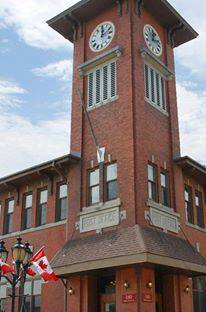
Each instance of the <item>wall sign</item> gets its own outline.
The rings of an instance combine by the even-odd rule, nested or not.
[[[119,224],[120,220],[119,211],[119,207],[113,207],[115,208],[111,208],[90,213],[80,216],[80,231],[81,233],[90,231],[104,228],[114,226]]]
[[[143,293],[142,296],[142,301],[145,302],[149,303],[153,302],[153,299],[152,294],[147,293]]]
[[[133,303],[137,301],[137,294],[126,294],[122,296],[122,302],[125,303]]]

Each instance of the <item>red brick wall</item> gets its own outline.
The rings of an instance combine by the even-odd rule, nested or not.
[[[93,142],[88,123],[83,115],[79,98],[75,91],[78,87],[85,92],[85,103],[86,101],[87,87],[86,78],[81,78],[78,73],[77,66],[102,52],[96,53],[89,49],[89,39],[92,32],[97,25],[106,20],[113,22],[116,28],[115,37],[107,50],[120,44],[123,48],[123,53],[117,61],[117,87],[119,99],[111,103],[95,109],[89,113],[98,142],[101,147],[106,147],[105,163],[108,159],[108,154],[112,155],[112,160],[117,160],[118,170],[119,196],[122,202],[122,210],[127,210],[127,219],[120,224],[126,226],[136,223],[146,224],[144,213],[148,197],[147,188],[147,163],[154,155],[155,163],[159,168],[163,168],[165,163],[170,174],[171,204],[176,210],[175,192],[173,170],[173,156],[179,154],[179,138],[175,84],[175,80],[167,83],[167,101],[169,117],[163,114],[144,101],[144,63],[140,53],[140,48],[146,47],[143,36],[143,26],[148,23],[154,26],[159,33],[164,47],[163,53],[160,59],[167,64],[170,70],[174,71],[174,64],[173,51],[168,44],[166,31],[153,16],[144,10],[141,19],[135,14],[134,2],[130,1],[128,14],[126,11],[126,2],[123,2],[122,16],[118,16],[117,7],[115,6],[95,17],[85,25],[85,37],[77,40],[74,46],[74,69],[72,123],[71,148],[81,152],[83,157],[81,172],[81,193],[79,203],[72,212],[72,218],[68,228],[72,228],[76,216],[78,222],[78,214],[81,208],[87,206],[87,169],[91,167],[91,159],[97,166],[96,149]],[[70,205],[74,206],[71,200]]]
[[[29,181],[21,186],[19,190],[19,205],[15,204],[13,224],[13,232],[18,231],[18,236],[21,228],[22,217],[23,201],[23,196],[27,191],[27,185],[29,185],[29,191],[33,192],[32,224],[34,230],[30,233],[26,231],[20,233],[23,242],[28,241],[36,253],[42,246],[45,246],[45,253],[50,261],[65,242],[66,238],[66,224],[55,226],[56,193],[56,185],[61,180],[57,176],[54,180],[54,186],[53,195],[48,194],[47,215],[47,224],[52,223],[55,225],[49,228],[38,230],[38,228],[35,229],[36,223],[37,189],[48,186],[48,182],[47,179]],[[42,286],[42,311],[48,311],[48,307],[52,306],[53,311],[63,310],[63,295],[64,297],[63,287],[61,281],[56,282],[58,283],[46,284]],[[2,209],[0,217],[0,235],[6,243],[6,247],[10,255],[8,260],[8,264],[12,264],[11,253],[11,248],[16,242],[16,237],[12,234],[2,237],[5,208],[5,202],[8,197],[14,197],[17,195],[11,188],[10,195],[8,191],[0,194],[0,201],[2,205]],[[7,301],[7,309],[10,310],[10,298]],[[18,305],[18,298],[16,298],[16,305]]]

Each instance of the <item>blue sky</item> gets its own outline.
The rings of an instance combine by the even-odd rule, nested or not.
[[[72,67],[72,45],[58,34],[47,26],[46,21],[78,1],[72,0],[46,0],[42,1],[36,0],[1,0],[0,13],[0,165],[0,176],[6,175],[50,159],[60,156],[69,152],[70,115]],[[176,53],[176,65],[178,100],[180,121],[182,154],[187,154],[206,164],[206,150],[204,144],[206,140],[206,78],[205,74],[206,64],[205,51],[206,45],[204,29],[206,29],[206,23],[204,15],[206,4],[205,0],[198,0],[198,6],[191,0],[171,0],[170,2],[195,28],[201,34],[198,39],[177,49]]]

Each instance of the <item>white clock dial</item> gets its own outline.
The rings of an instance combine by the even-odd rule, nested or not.
[[[145,41],[149,49],[157,56],[161,56],[163,48],[162,47],[162,43],[160,38],[156,30],[150,25],[145,25],[143,33],[144,33],[144,35]]]
[[[106,48],[111,42],[114,36],[115,32],[115,26],[110,22],[104,22],[97,26],[91,35],[89,44],[92,51],[96,52],[100,51]]]

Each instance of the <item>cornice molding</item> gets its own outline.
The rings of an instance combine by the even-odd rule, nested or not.
[[[123,49],[121,46],[117,46],[113,48],[83,63],[78,66],[79,75],[82,77],[83,76],[90,70],[95,67],[101,64],[113,59],[113,58],[117,58],[121,56],[122,54]]]
[[[173,79],[175,75],[165,64],[152,54],[149,50],[145,48],[141,48],[140,51],[142,57],[146,62],[150,64],[162,74],[167,80],[171,80]]]

